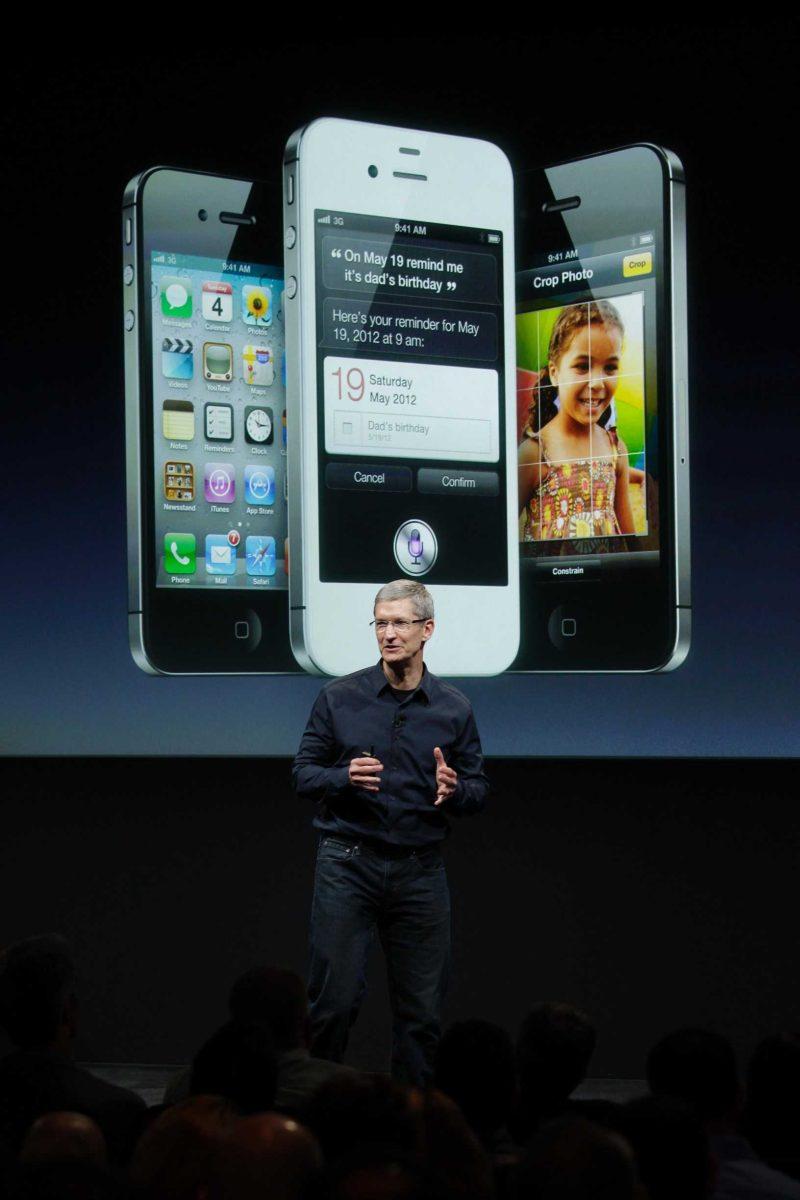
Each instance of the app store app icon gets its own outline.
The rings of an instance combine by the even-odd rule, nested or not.
[[[245,498],[248,503],[256,505],[270,505],[274,503],[275,497],[275,470],[270,466],[250,464],[245,467]]]

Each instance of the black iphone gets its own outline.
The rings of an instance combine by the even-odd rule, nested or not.
[[[155,166],[132,179],[125,190],[122,213],[128,518],[129,638],[133,658],[142,669],[155,674],[278,672],[298,671],[289,643],[285,381],[280,177],[270,184]]]
[[[644,143],[517,175],[517,444],[518,448],[521,640],[513,671],[666,671],[681,665],[691,640],[685,208],[685,185],[681,163],[672,152]]]

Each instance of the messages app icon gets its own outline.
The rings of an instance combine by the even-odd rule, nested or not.
[[[163,316],[185,319],[192,318],[192,298],[191,283],[189,279],[176,276],[163,276],[160,281],[160,290],[161,310]]]
[[[172,574],[193,574],[196,570],[196,539],[194,534],[175,532],[169,532],[164,535],[163,552],[165,571]]]

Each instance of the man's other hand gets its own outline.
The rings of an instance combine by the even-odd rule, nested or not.
[[[367,756],[352,759],[349,766],[349,782],[351,786],[372,792],[379,791],[380,773],[383,769],[383,764],[376,758]]]
[[[440,805],[452,795],[458,782],[458,777],[456,771],[446,765],[441,749],[437,746],[434,750],[434,756],[436,764],[436,776],[437,794],[434,802],[436,806]]]

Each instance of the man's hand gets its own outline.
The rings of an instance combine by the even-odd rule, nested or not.
[[[349,766],[349,782],[351,786],[372,792],[379,791],[380,773],[383,769],[383,765],[377,758],[366,756],[352,759]]]
[[[458,777],[456,771],[446,765],[441,749],[437,746],[434,750],[434,756],[436,764],[436,773],[437,795],[434,802],[435,806],[440,805],[452,795],[458,782]]]

